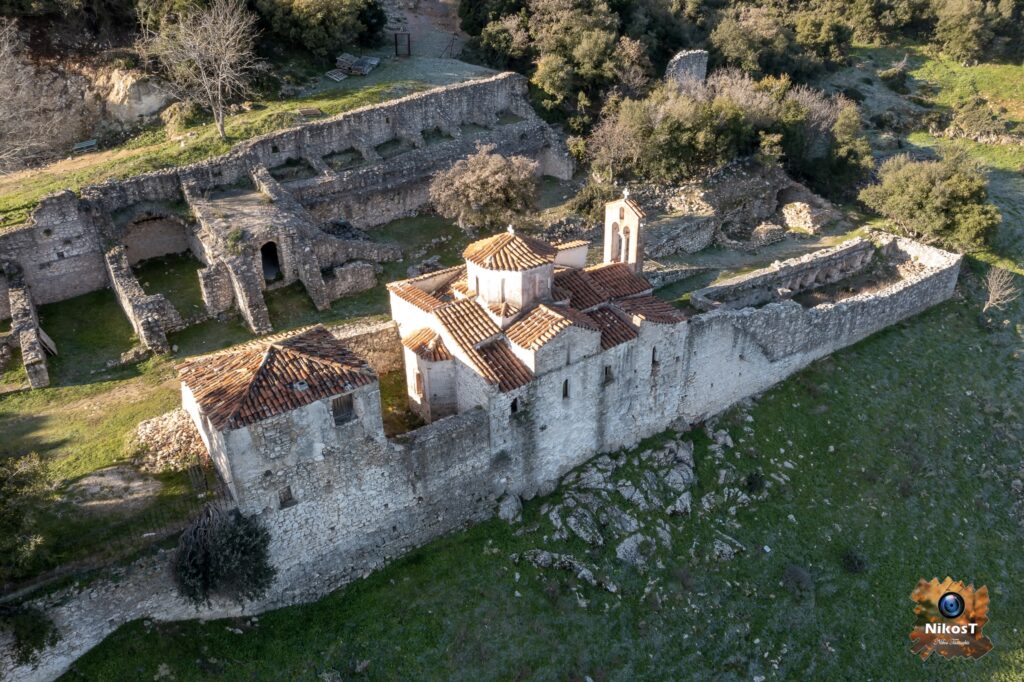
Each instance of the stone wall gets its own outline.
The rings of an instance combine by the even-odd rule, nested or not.
[[[685,50],[676,54],[669,62],[666,68],[665,77],[666,81],[684,86],[693,82],[702,83],[706,80],[709,53],[704,50]]]
[[[401,370],[403,366],[403,351],[397,325],[393,320],[383,320],[379,321],[341,325],[330,328],[331,333],[358,356],[362,358],[380,375]]]
[[[836,282],[859,272],[870,264],[875,254],[875,247],[869,240],[857,238],[836,246],[782,262],[777,262],[768,267],[720,283],[691,293],[691,303],[702,310],[753,307],[790,297],[798,293]]]
[[[125,247],[117,245],[106,254],[105,259],[111,284],[118,301],[140,341],[148,348],[156,352],[166,353],[170,350],[166,334],[182,328],[184,323],[179,313],[162,294],[147,295],[131,271]]]
[[[79,197],[68,191],[42,199],[27,224],[0,234],[0,253],[21,266],[36,304],[58,301],[110,286],[104,254],[119,243],[129,247],[129,262],[183,247],[179,234],[165,223],[141,228],[159,239],[131,235],[131,217],[157,206],[178,206],[202,213],[198,200],[224,188],[254,182],[280,217],[306,224],[302,247],[330,258],[316,263],[302,261],[289,271],[302,280],[318,308],[327,305],[329,293],[314,269],[328,270],[345,264],[337,258],[348,248],[363,252],[349,256],[354,259],[389,260],[398,257],[393,248],[331,245],[328,232],[314,238],[319,223],[341,218],[369,227],[414,212],[427,202],[426,186],[433,174],[474,150],[477,142],[494,143],[501,152],[531,155],[540,162],[542,172],[564,178],[572,177],[573,163],[563,142],[533,111],[527,99],[527,80],[516,74],[509,73],[430,90],[242,142],[223,156],[179,168],[153,172],[85,188]],[[235,226],[198,215],[203,224],[195,234],[186,229],[187,246],[207,266],[217,257],[230,261],[217,245]],[[248,272],[236,272],[228,261],[236,302],[253,331],[270,329],[259,308],[255,293],[248,288]],[[289,182],[273,181],[269,172],[291,160],[305,160],[314,171],[314,178]],[[337,172],[323,158],[350,149],[360,150],[365,163],[359,169]],[[377,147],[400,141],[409,151],[384,160]],[[220,310],[225,297],[219,293],[207,301],[210,308]],[[202,280],[211,286],[224,281],[220,274],[210,273]],[[424,135],[436,131],[449,138],[435,144]],[[336,291],[350,291],[344,284]]]
[[[494,514],[496,500],[505,493],[527,497],[552,491],[563,474],[600,452],[628,447],[670,426],[692,424],[774,384],[821,357],[951,297],[956,283],[961,257],[903,239],[887,239],[880,247],[888,257],[909,259],[919,264],[909,275],[876,291],[808,308],[790,300],[747,309],[722,307],[674,324],[641,323],[638,338],[600,353],[577,338],[553,349],[542,374],[520,389],[501,394],[472,374],[460,378],[459,407],[467,410],[389,441],[366,427],[350,435],[342,452],[330,448],[295,448],[285,438],[283,459],[261,460],[262,445],[246,455],[243,470],[231,465],[242,511],[259,516],[271,531],[271,556],[281,573],[267,598],[243,607],[249,613],[316,598],[379,567],[412,548]],[[164,620],[219,617],[243,612],[243,608],[220,605],[198,610],[185,608],[170,586],[165,557],[137,562],[119,582],[99,580],[86,589],[70,588],[41,599],[65,637],[45,654],[37,671],[12,664],[8,642],[0,669],[10,679],[52,679],[119,625],[134,617]],[[399,349],[393,323],[334,331],[355,347],[381,343]],[[297,503],[280,509],[274,503],[283,485],[292,487]],[[773,270],[799,275],[807,262],[786,262]],[[819,256],[819,264],[837,257],[835,251]],[[382,367],[396,358],[373,361]],[[845,253],[863,253],[856,245]],[[363,392],[377,394],[374,384]],[[766,273],[747,276],[756,281]]]

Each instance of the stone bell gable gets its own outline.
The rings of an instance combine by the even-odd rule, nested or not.
[[[625,263],[635,273],[642,273],[643,261],[643,242],[642,228],[646,214],[637,202],[629,196],[628,190],[625,190],[621,199],[609,202],[605,207],[604,250],[604,263]]]

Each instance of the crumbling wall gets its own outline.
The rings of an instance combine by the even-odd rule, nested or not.
[[[869,265],[875,255],[875,247],[870,241],[858,238],[831,248],[822,250],[797,258],[775,263],[770,266],[691,293],[691,303],[704,310],[720,308],[740,308],[756,306],[790,297],[795,294],[838,281],[861,271]]]
[[[184,323],[179,313],[162,294],[146,295],[129,266],[125,246],[116,246],[109,251],[105,257],[111,284],[118,301],[141,342],[148,348],[159,353],[170,352],[170,347],[166,336],[167,332],[182,329]]]
[[[320,174],[311,180],[264,187],[277,203],[287,203],[293,214],[301,209],[315,232],[315,222],[347,217],[357,224],[371,225],[416,211],[426,203],[429,177],[475,149],[475,140],[497,143],[500,152],[529,154],[541,161],[542,171],[563,178],[572,177],[572,160],[562,140],[532,111],[527,98],[527,80],[516,74],[509,73],[444,87],[343,113],[336,116],[240,143],[225,155],[187,166],[153,172],[84,188],[79,198],[69,191],[44,198],[33,212],[28,224],[0,234],[0,252],[22,266],[36,304],[63,300],[108,286],[105,251],[121,242],[123,222],[111,217],[135,210],[141,205],[172,205],[186,201],[183,185],[190,187],[193,197],[250,180],[254,168],[273,168],[290,159],[307,159]],[[361,149],[370,164],[360,170],[336,173],[323,163],[322,156],[352,148]],[[374,148],[392,140],[406,140],[414,150],[382,162]],[[326,305],[317,276],[307,269],[301,276],[318,306]],[[422,132],[439,128],[456,139],[426,146]],[[490,128],[477,138],[459,138],[463,124]],[[195,255],[209,266],[212,255],[190,243]],[[513,114],[518,121],[502,124],[504,114]],[[217,238],[215,229],[200,237],[206,240]],[[343,265],[333,259],[321,267]],[[357,258],[372,259],[368,253]]]
[[[381,320],[379,321],[339,325],[329,328],[332,334],[354,353],[363,359],[380,375],[403,369],[403,351],[397,325],[393,320]]]
[[[685,50],[677,53],[669,62],[666,68],[665,77],[666,81],[682,86],[694,83],[702,83],[706,80],[708,60],[708,52],[704,50]]]
[[[18,271],[8,266],[6,274],[9,306],[12,317],[12,336],[20,346],[22,360],[31,388],[42,388],[49,385],[49,379],[44,344],[44,334],[40,327],[35,307],[27,285]]]

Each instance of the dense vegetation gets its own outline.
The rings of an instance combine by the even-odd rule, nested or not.
[[[831,196],[841,195],[872,167],[870,148],[860,132],[861,122],[856,104],[842,97],[830,97],[803,85],[793,85],[788,78],[767,77],[759,82],[735,69],[715,72],[705,84],[694,84],[681,91],[673,86],[658,87],[644,99],[613,100],[589,140],[586,149],[596,171],[621,178],[638,177],[661,182],[678,182],[699,172],[713,170],[739,156],[758,153],[763,162],[782,162],[790,172]]]
[[[987,181],[980,167],[963,154],[953,153],[940,160],[930,161],[914,161],[904,154],[888,159],[879,170],[879,182],[861,191],[860,198],[869,206],[889,220],[892,227],[904,235],[935,243],[957,251],[969,251],[984,247],[989,241],[1000,221],[1000,212],[988,202]]]
[[[604,94],[635,90],[638,75],[660,70],[677,49],[701,47],[710,50],[714,66],[734,66],[756,75],[790,75],[799,81],[845,62],[852,40],[877,43],[908,38],[928,41],[959,61],[1019,58],[1024,47],[1024,3],[1018,0],[859,0],[849,3],[832,0],[804,0],[784,5],[766,0],[751,4],[730,3],[719,0],[607,0],[461,0],[460,7],[461,26],[473,37],[468,50],[478,59],[497,68],[514,68],[530,75],[546,107],[563,115],[576,130],[583,130],[596,120]]]

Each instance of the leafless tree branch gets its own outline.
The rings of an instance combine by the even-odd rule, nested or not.
[[[986,312],[991,309],[1001,310],[1021,296],[1021,290],[1015,285],[1013,272],[997,267],[991,267],[987,273],[985,283],[988,293],[988,297],[982,311]]]
[[[247,10],[243,0],[214,0],[207,9],[194,8],[174,21],[165,22],[157,31],[151,25],[146,29],[151,35],[142,42],[143,54],[155,58],[161,65],[173,94],[183,100],[191,100],[210,110],[221,138],[226,138],[225,117],[227,106],[231,99],[243,96],[250,91],[250,80],[258,64],[254,51],[256,16]]]

